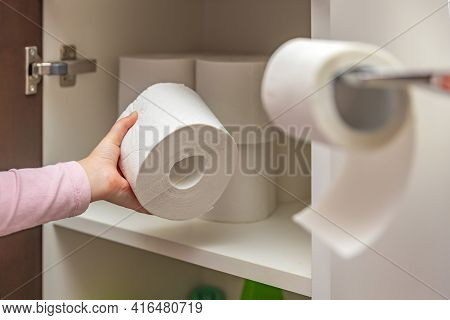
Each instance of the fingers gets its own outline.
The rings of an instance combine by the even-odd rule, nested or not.
[[[124,207],[138,212],[143,213],[149,214],[149,212],[143,208],[131,190],[125,195],[124,200]]]
[[[132,209],[140,213],[145,213],[143,214],[151,215],[149,212],[142,207],[140,205],[140,207],[136,209]]]
[[[134,199],[130,198],[132,199],[128,199],[127,203],[123,206],[129,209],[134,210],[134,211],[146,214],[150,214],[151,215],[145,208],[143,208],[137,200],[138,199]]]
[[[143,213],[150,214],[140,204],[128,183],[121,173],[116,163],[115,165],[116,175],[120,177],[120,180],[117,180],[112,189],[107,192],[108,196],[104,199],[117,205]],[[130,128],[136,123],[138,116],[138,112],[134,112],[127,116],[117,121],[106,136],[103,142],[108,142],[120,147],[123,139]],[[118,151],[112,147],[114,155],[110,155],[109,160],[117,161],[119,157]],[[105,148],[105,146],[112,146],[107,143],[102,143],[96,149],[101,150],[108,149],[109,152],[111,148]]]
[[[131,188],[124,178],[124,183],[126,186],[120,188],[114,192],[111,192],[107,201],[126,208],[142,213],[149,214],[149,212],[143,208],[134,194]]]
[[[112,143],[119,147],[120,147],[121,144],[124,137],[128,131],[136,122],[138,117],[138,113],[135,111],[128,116],[121,119],[116,122],[111,129],[105,138]]]

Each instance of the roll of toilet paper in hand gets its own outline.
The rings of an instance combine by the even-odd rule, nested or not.
[[[136,99],[141,92],[150,86],[159,83],[176,83],[183,84],[194,90],[195,86],[195,60],[196,56],[191,54],[139,54],[135,55],[121,56],[119,62],[119,75],[120,79],[119,86],[119,114],[122,113],[129,104]]]
[[[267,115],[262,105],[261,96],[261,84],[267,58],[262,56],[210,56],[197,59],[196,68],[196,89],[199,94],[205,101],[214,113],[229,131],[235,139],[238,144],[246,144],[264,142],[270,140],[270,134],[269,130],[263,134],[262,129],[268,121]]]
[[[209,211],[222,194],[231,179],[237,159],[237,147],[233,139],[198,95],[185,85],[167,83],[154,85],[145,90],[124,112],[121,118],[136,110],[139,114],[138,121],[129,131],[122,142],[119,166],[132,188],[141,205],[152,214],[172,220],[185,220],[199,216]]]
[[[269,61],[265,73],[262,86],[263,103],[271,121],[293,136],[298,136],[303,132],[299,126],[312,128],[311,137],[314,141],[350,149],[368,149],[381,146],[390,141],[396,134],[410,119],[409,96],[407,90],[391,89],[373,89],[353,88],[345,85],[344,81],[334,81],[338,75],[351,69],[367,68],[374,69],[386,67],[397,68],[397,62],[390,54],[371,45],[357,43],[304,39],[300,38],[288,41],[276,51]]]
[[[405,199],[409,178],[414,166],[416,138],[409,89],[380,89],[346,88],[342,83],[333,81],[336,76],[349,68],[367,67],[376,69],[385,67],[396,68],[397,63],[389,54],[372,46],[356,43],[295,39],[288,42],[275,52],[268,64],[263,82],[263,100],[272,120],[294,137],[304,132],[301,127],[310,127],[312,140],[337,148],[332,152],[331,163],[318,158],[313,165],[318,166],[312,177],[318,184],[323,177],[313,176],[322,174],[320,164],[326,172],[331,167],[335,168],[320,197],[313,199],[312,205],[296,215],[294,220],[332,247],[343,256],[350,257],[373,245],[397,213],[399,207]]]

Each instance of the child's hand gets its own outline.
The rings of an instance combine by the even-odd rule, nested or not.
[[[86,172],[91,186],[91,202],[101,200],[105,200],[115,204],[141,212],[148,213],[141,206],[135,196],[129,184],[120,171],[118,167],[118,162],[120,154],[120,146],[124,137],[127,132],[137,121],[138,114],[135,112],[129,116],[117,121],[106,136],[88,157],[79,162]]]

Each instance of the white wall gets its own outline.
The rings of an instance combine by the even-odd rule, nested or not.
[[[345,260],[331,253],[328,281],[317,284],[316,292],[329,292],[331,298],[338,299],[352,298],[357,299],[421,299],[450,297],[450,124],[450,100],[448,96],[439,95],[418,89],[414,93],[414,110],[416,114],[416,128],[417,140],[414,167],[407,190],[407,200],[403,204],[399,214],[378,241],[372,245],[380,254],[368,251],[350,260]],[[382,45],[396,37],[386,48],[397,56],[409,67],[439,67],[450,69],[450,21],[448,10],[444,8],[410,30],[405,31],[446,2],[441,0],[377,0],[331,0],[331,38],[362,41]],[[395,263],[404,268],[406,272],[398,268]]]

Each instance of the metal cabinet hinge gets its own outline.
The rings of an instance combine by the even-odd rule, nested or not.
[[[72,45],[63,45],[61,49],[61,61],[43,62],[38,53],[38,50],[36,46],[25,47],[25,95],[33,95],[37,93],[38,89],[38,85],[41,81],[44,75],[55,75],[60,76],[60,87],[68,87],[76,85],[76,78],[77,74],[95,72],[96,70],[96,59],[77,59],[76,47]]]

